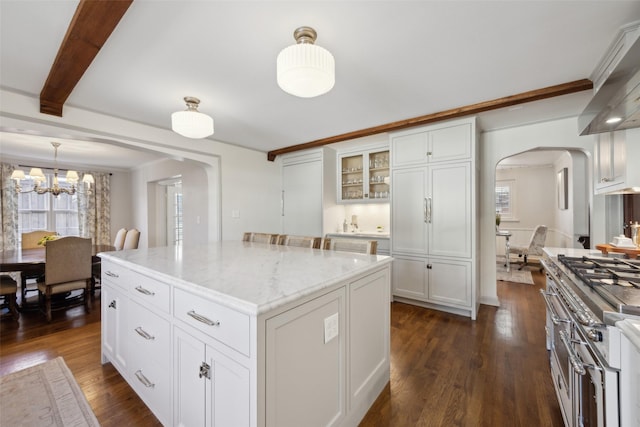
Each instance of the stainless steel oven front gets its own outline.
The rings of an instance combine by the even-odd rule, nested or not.
[[[573,380],[573,375],[570,365],[570,356],[569,349],[562,339],[564,335],[572,336],[572,321],[567,309],[563,303],[557,286],[552,277],[547,274],[547,290],[542,292],[547,308],[547,322],[546,326],[548,339],[548,347],[550,351],[550,365],[552,378],[566,427],[574,427],[575,412],[573,408],[574,393],[572,388]]]

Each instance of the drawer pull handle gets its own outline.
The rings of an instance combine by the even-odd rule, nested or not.
[[[106,271],[105,273],[106,275],[112,277],[117,278],[120,276],[110,271]]]
[[[156,295],[155,294],[155,293],[144,288],[140,286],[138,286],[134,289],[141,293],[145,295],[152,296]]]
[[[137,378],[145,387],[150,388],[154,388],[155,384],[150,382],[147,378],[143,375],[141,370],[139,370],[135,372],[135,375]]]
[[[153,340],[156,338],[142,329],[142,327],[138,327],[134,329],[140,336],[147,340]]]
[[[200,322],[206,324],[210,326],[219,326],[221,322],[217,321],[213,321],[204,316],[197,314],[194,310],[190,310],[187,314],[191,317]]]

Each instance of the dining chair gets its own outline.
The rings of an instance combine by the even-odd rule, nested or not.
[[[250,242],[265,243],[272,244],[276,244],[278,239],[278,234],[265,233],[245,232],[243,235],[243,241]]]
[[[134,228],[127,231],[123,247],[124,250],[133,249],[137,249],[138,247],[140,235],[140,231]]]
[[[32,249],[41,248],[44,246],[37,244],[45,237],[57,235],[57,232],[45,230],[36,230],[21,234],[21,245],[22,249]],[[36,282],[42,274],[41,272],[31,272],[23,271],[21,273],[21,277],[20,281],[21,285],[22,303],[26,302],[27,292],[37,292],[37,287]],[[29,287],[30,284],[34,287]]]
[[[125,241],[125,237],[127,233],[127,229],[126,228],[122,228],[117,231],[116,236],[114,240],[114,247],[116,251],[123,250],[124,245]]]
[[[280,235],[278,238],[278,244],[280,245],[289,246],[300,247],[315,248],[319,250],[322,238],[318,237],[303,236],[293,235]]]
[[[375,240],[352,239],[346,238],[325,238],[323,244],[323,249],[328,250],[351,252],[374,255],[377,254],[377,241]]]
[[[8,312],[0,316],[3,319],[10,316],[14,318],[17,321],[19,318],[19,314],[17,308],[17,282],[8,275],[0,275],[0,297],[2,297],[3,301],[0,305],[0,308],[8,308]]]
[[[46,243],[45,276],[38,281],[39,298],[41,310],[45,313],[48,322],[52,321],[52,309],[64,309],[84,302],[86,313],[90,312],[89,294],[91,289],[92,269],[92,242],[90,238],[72,237],[66,237]],[[80,296],[67,295],[76,290],[83,290]],[[54,307],[53,300],[54,296],[58,297]]]
[[[547,229],[546,225],[538,225],[534,230],[529,241],[529,244],[525,246],[510,245],[507,257],[511,254],[518,254],[519,257],[524,257],[524,261],[519,268],[521,271],[528,263],[528,257],[532,255],[537,256],[542,256],[546,239]]]

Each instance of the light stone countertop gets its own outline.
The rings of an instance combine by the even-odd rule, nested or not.
[[[543,250],[549,257],[554,258],[559,254],[564,255],[570,257],[580,257],[584,256],[595,257],[602,257],[604,256],[600,250],[593,249],[571,248],[548,247],[544,247]],[[616,257],[615,255],[609,254],[610,257]]]
[[[100,253],[101,258],[126,267],[139,273],[189,291],[250,315],[260,314],[373,269],[392,263],[392,257],[332,251],[235,241],[225,241],[190,247],[161,247]]]
[[[389,232],[365,231],[361,232],[336,232],[328,233],[325,235],[330,236],[353,237],[360,238],[365,237],[377,239],[389,239],[390,236]]]

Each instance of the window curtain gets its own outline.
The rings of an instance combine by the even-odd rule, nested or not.
[[[92,186],[91,191],[87,191],[84,185],[79,185],[78,197],[79,233],[81,237],[92,238],[93,244],[102,244],[107,245],[111,244],[110,219],[110,174],[98,172],[86,172],[92,174],[95,180],[95,185]]]
[[[0,223],[2,228],[0,238],[0,250],[10,250],[17,249],[18,245],[18,196],[15,190],[15,182],[10,178],[15,166],[5,163],[0,163]]]

